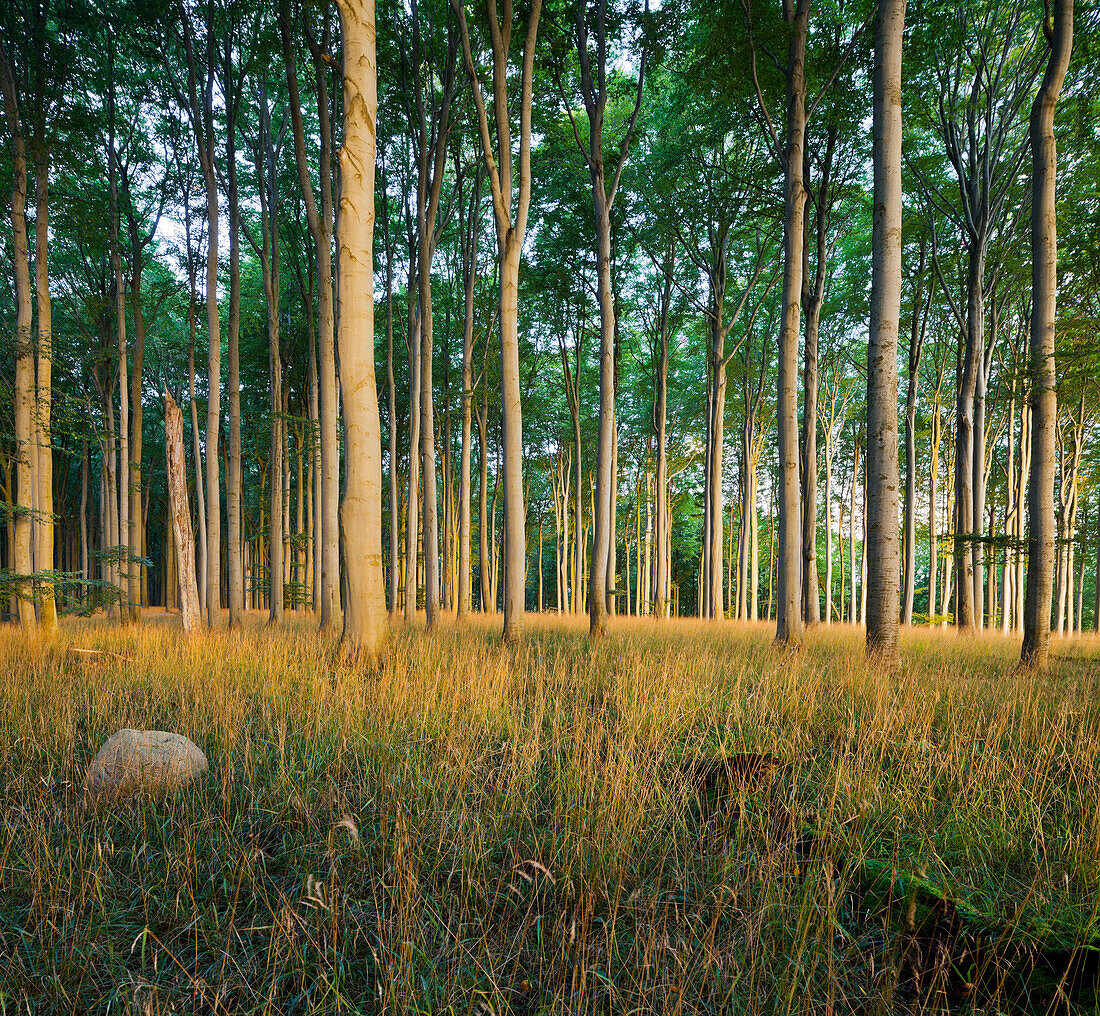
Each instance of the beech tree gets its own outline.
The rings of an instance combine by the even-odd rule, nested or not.
[[[344,137],[339,158],[342,180],[338,235],[340,320],[338,334],[347,452],[346,477],[341,513],[343,532],[356,534],[345,546],[348,594],[344,617],[343,640],[345,653],[377,655],[386,637],[387,625],[382,570],[381,529],[381,445],[374,361],[373,321],[374,317],[373,246],[377,94],[376,36],[373,0],[338,0],[344,44]]]
[[[901,163],[902,135],[901,76],[905,0],[885,0],[879,4],[875,37],[874,98],[874,246],[867,382],[867,451],[868,501],[867,505],[868,581],[866,644],[868,652],[888,665],[896,664],[898,649],[899,544],[897,527],[898,509],[898,452],[897,355],[901,289],[902,224]]]
[[[500,360],[503,427],[505,557],[503,634],[506,642],[515,642],[523,635],[526,583],[526,524],[522,481],[523,447],[518,324],[518,275],[531,195],[531,118],[533,67],[542,0],[532,0],[527,18],[519,98],[519,156],[518,179],[513,189],[512,127],[508,102],[508,68],[513,27],[513,0],[505,0],[499,14],[496,0],[488,0],[487,15],[492,58],[493,110],[497,147],[495,156],[486,106],[473,55],[465,11],[460,0],[450,0],[459,22],[464,57],[475,103],[482,149],[490,181],[497,235],[500,297]]]
[[[1032,301],[1029,352],[1031,383],[1032,443],[1028,504],[1029,526],[1027,583],[1021,663],[1035,669],[1044,669],[1048,664],[1054,543],[1054,516],[1052,500],[1054,473],[1054,434],[1057,411],[1054,350],[1057,283],[1056,145],[1053,131],[1055,110],[1068,67],[1073,43],[1073,0],[1055,0],[1052,19],[1042,26],[1049,48],[1046,70],[1031,109],[1029,131],[1032,159],[1031,245],[1032,259]]]

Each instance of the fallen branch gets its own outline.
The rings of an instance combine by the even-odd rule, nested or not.
[[[103,650],[85,648],[69,647],[67,652],[107,656],[112,657],[127,662],[131,662],[132,658],[114,652]]]

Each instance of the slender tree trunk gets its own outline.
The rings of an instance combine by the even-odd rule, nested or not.
[[[477,414],[479,445],[479,559],[481,606],[482,612],[491,614],[495,612],[495,601],[491,595],[492,583],[490,569],[491,565],[488,544],[488,471],[487,448],[487,386],[483,393],[481,410]]]
[[[202,457],[197,405],[195,399],[195,386],[194,353],[196,326],[196,302],[192,300],[189,310],[190,330],[189,363],[189,399],[195,476],[196,506],[198,525],[198,554],[199,564],[197,576],[199,594],[200,616],[206,617],[207,544],[206,519]]]
[[[957,398],[955,446],[955,530],[954,543],[956,603],[955,624],[962,632],[973,632],[979,629],[976,598],[975,559],[981,548],[976,542],[982,519],[975,517],[975,472],[981,439],[975,414],[976,395],[982,367],[984,339],[984,308],[983,289],[985,260],[983,242],[972,238],[969,253],[967,286],[968,300],[964,355]]]
[[[707,588],[706,596],[710,618],[720,620],[724,617],[723,560],[724,493],[723,488],[724,462],[724,427],[727,375],[721,317],[722,298],[712,297],[713,311],[711,317],[711,419],[710,430],[711,436],[707,490],[709,495],[709,516],[707,567]]]
[[[36,165],[36,203],[35,244],[36,300],[38,315],[38,335],[35,428],[37,436],[37,492],[38,513],[35,535],[35,572],[45,573],[39,580],[39,621],[42,632],[49,638],[57,634],[58,620],[54,583],[50,575],[55,570],[54,551],[54,506],[51,408],[52,404],[52,317],[48,270],[48,233],[49,151],[45,139],[41,137]]]
[[[1036,669],[1045,669],[1049,659],[1051,577],[1054,549],[1054,518],[1052,499],[1054,460],[1054,433],[1057,423],[1054,348],[1057,277],[1057,230],[1055,192],[1057,160],[1053,125],[1055,110],[1070,58],[1073,38],[1073,0],[1055,0],[1052,26],[1048,26],[1050,55],[1044,77],[1032,107],[1029,128],[1032,157],[1032,310],[1030,340],[1030,364],[1032,427],[1032,448],[1028,497],[1029,519],[1029,555],[1021,664]]]
[[[868,548],[865,544],[868,573],[866,650],[887,666],[896,666],[898,650],[899,566],[898,531],[898,470],[897,355],[901,286],[902,210],[901,150],[902,146],[901,76],[905,0],[881,0],[876,28],[873,86],[874,100],[874,184],[873,253],[868,356],[867,434],[868,449],[866,469],[868,498],[865,511]]]
[[[1097,539],[1097,547],[1094,578],[1093,631],[1100,632],[1100,510],[1097,511],[1097,533],[1095,534]]]
[[[420,365],[420,329],[421,325],[418,300],[414,295],[414,286],[419,285],[412,281],[409,287],[408,321],[409,325],[407,340],[409,359],[409,469],[406,508],[405,616],[407,622],[415,617],[417,605],[418,579],[418,554],[420,530],[419,487],[421,457],[419,453],[421,418],[419,408],[421,399],[420,388],[422,376]],[[415,270],[409,273],[415,281]]]
[[[311,235],[316,251],[320,401],[320,511],[317,518],[320,561],[319,599],[321,628],[330,628],[335,625],[340,611],[340,541],[339,518],[340,444],[338,430],[338,396],[335,365],[332,245],[334,221],[331,154],[331,132],[327,70],[321,54],[327,55],[330,47],[328,9],[325,4],[325,26],[320,48],[314,54],[316,92],[320,142],[318,176],[321,203],[318,207],[307,159],[296,68],[289,30],[289,4],[284,2],[282,8],[281,31],[297,169]]]
[[[595,508],[588,603],[591,636],[599,638],[607,634],[608,626],[607,592],[608,588],[608,561],[613,534],[612,529],[612,508],[614,421],[615,409],[614,362],[615,309],[611,285],[611,205],[606,195],[606,186],[603,176],[602,151],[598,148],[599,156],[598,168],[591,171],[596,222],[596,254],[601,325],[600,362],[600,407],[596,472]]]
[[[916,490],[918,482],[916,472],[916,404],[920,362],[924,339],[925,316],[927,312],[923,286],[926,258],[925,246],[922,240],[914,293],[908,356],[908,376],[905,409],[905,444],[906,478],[903,527],[904,541],[903,563],[904,567],[901,622],[907,626],[912,625],[916,579]]]
[[[656,428],[656,481],[655,485],[658,553],[656,581],[655,615],[658,620],[668,619],[670,607],[669,543],[668,474],[667,447],[667,395],[669,356],[668,318],[672,295],[672,252],[670,251],[665,273],[664,287],[661,300],[659,326],[659,353],[657,369]]]
[[[534,53],[542,1],[533,0],[528,14],[519,97],[520,116],[519,173],[518,194],[513,195],[511,126],[507,94],[511,21],[502,29],[494,2],[488,10],[493,54],[493,107],[499,158],[493,159],[493,143],[479,78],[474,65],[464,7],[458,0],[450,0],[460,27],[465,64],[472,83],[483,153],[490,172],[498,243],[500,299],[501,379],[505,501],[505,574],[503,639],[509,643],[521,639],[524,627],[526,546],[522,475],[523,446],[518,333],[518,269],[527,224],[531,186],[531,117]]]
[[[396,390],[394,368],[393,285],[393,255],[388,226],[388,209],[384,213],[384,223],[386,242],[386,310],[388,425],[389,500],[390,520],[388,595],[388,609],[391,617],[396,616],[398,603],[399,541],[400,520],[398,505],[398,474]],[[383,208],[387,209],[388,197],[383,186]]]
[[[825,461],[825,485],[824,502],[826,518],[826,572],[824,614],[824,623],[830,626],[832,622],[833,580],[833,538],[831,501],[832,479],[832,437],[827,433],[826,438]]]
[[[220,490],[219,467],[220,427],[220,380],[221,358],[220,321],[217,290],[218,278],[219,193],[211,155],[204,170],[207,202],[207,257],[206,302],[209,350],[208,369],[208,393],[206,427],[206,563],[206,622],[211,629],[216,625],[221,605],[220,560]]]
[[[229,629],[239,629],[243,624],[244,602],[244,583],[242,553],[242,468],[239,341],[241,289],[240,264],[240,220],[236,157],[236,119],[237,101],[230,103],[230,114],[227,126],[226,155],[228,179],[230,284],[227,328],[228,338],[229,451],[226,494],[228,591]],[[230,80],[231,45],[226,44],[226,79]],[[137,296],[135,292],[135,320],[136,316]],[[312,315],[312,309],[307,307],[307,314]],[[135,355],[135,370],[139,369]]]
[[[800,303],[802,285],[805,197],[803,174],[806,127],[805,92],[805,56],[811,0],[797,0],[792,13],[787,64],[787,135],[784,156],[784,264],[777,396],[779,525],[778,598],[776,642],[797,647],[802,641],[801,580],[801,534],[797,400]]]
[[[463,229],[462,262],[464,299],[462,370],[462,439],[459,490],[459,550],[457,618],[464,620],[471,608],[471,465],[473,382],[474,297],[477,272],[477,248],[480,220],[480,203],[484,169],[480,162],[475,177],[467,220]]]
[[[815,274],[812,290],[808,285],[808,269],[803,265],[803,301],[805,306],[804,373],[804,400],[801,444],[802,448],[802,595],[803,617],[806,625],[817,625],[821,620],[817,549],[818,452],[817,447],[819,380],[818,352],[820,315],[824,297],[828,251],[826,228],[836,130],[830,125],[816,206],[815,255]],[[808,244],[804,242],[804,250],[808,250]]]

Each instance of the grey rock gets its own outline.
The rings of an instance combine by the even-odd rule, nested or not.
[[[118,805],[142,796],[156,797],[181,790],[209,769],[207,759],[201,749],[186,737],[172,732],[122,729],[111,736],[103,745],[91,763],[83,785],[82,809],[95,809],[105,804]]]

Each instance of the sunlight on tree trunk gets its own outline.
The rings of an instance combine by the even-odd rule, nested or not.
[[[866,651],[888,667],[897,666],[899,624],[898,455],[897,353],[901,289],[902,217],[902,118],[901,95],[902,45],[906,0],[881,0],[877,17],[873,82],[874,141],[873,250],[868,357],[867,405],[866,602]]]
[[[340,316],[338,338],[346,435],[346,480],[341,512],[348,592],[341,648],[346,656],[377,658],[387,637],[387,619],[382,570],[382,457],[374,359],[373,231],[377,96],[375,16],[374,0],[339,0],[344,47],[344,144],[339,154],[342,185],[338,236]]]

